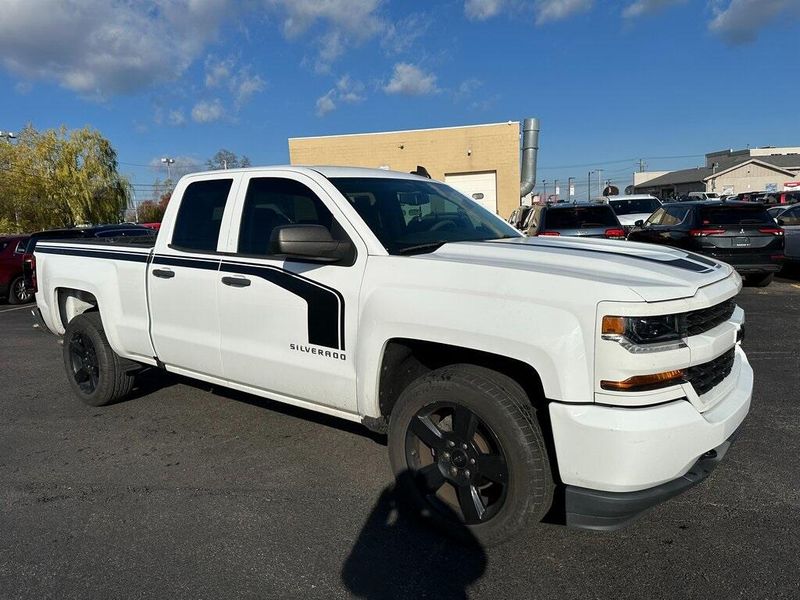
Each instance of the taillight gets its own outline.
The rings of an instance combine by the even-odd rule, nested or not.
[[[537,235],[542,236],[560,236],[560,233],[556,231],[542,231],[537,234]]]
[[[759,233],[770,234],[777,236],[784,236],[784,230],[778,227],[763,227],[759,229]]]
[[[30,292],[34,293],[34,294],[38,292],[38,284],[36,274],[36,257],[32,254],[26,254],[23,258],[23,262],[27,264],[29,268],[29,279],[25,283]]]
[[[717,229],[705,228],[703,229],[694,229],[690,230],[690,236],[695,237],[703,237],[711,235],[717,235],[726,233],[726,229]]]
[[[618,228],[611,228],[606,230],[605,231],[605,237],[611,239],[625,239],[625,233],[624,229]]]

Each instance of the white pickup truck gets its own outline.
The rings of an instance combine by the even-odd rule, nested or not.
[[[641,512],[703,480],[724,455],[750,407],[753,372],[740,346],[745,314],[734,302],[742,281],[731,267],[685,251],[623,241],[526,237],[449,186],[414,175],[369,169],[291,166],[192,174],[179,180],[156,239],[39,241],[34,254],[35,313],[42,326],[63,338],[63,360],[73,391],[87,404],[100,405],[119,400],[131,390],[137,371],[146,365],[354,421],[388,434],[389,458],[405,495],[431,522],[452,531],[469,531],[485,543],[501,542],[551,511],[573,527],[616,529]]]

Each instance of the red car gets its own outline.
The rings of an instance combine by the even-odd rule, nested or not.
[[[28,236],[1,236],[0,241],[0,297],[7,297],[9,304],[20,304],[31,301],[35,295],[26,290],[23,278],[23,255]]]

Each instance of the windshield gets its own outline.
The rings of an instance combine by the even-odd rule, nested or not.
[[[330,178],[331,183],[345,196],[390,254],[398,254],[417,249],[435,250],[438,245],[448,242],[484,240],[517,237],[522,234],[475,202],[442,183],[409,179],[375,178]]]
[[[608,226],[619,226],[619,223],[615,216],[613,211],[606,205],[600,205],[596,206],[552,209],[546,212],[544,227],[549,230],[568,229],[577,229]]]
[[[711,207],[703,207],[700,214],[703,225],[734,225],[757,224],[773,224],[773,219],[762,205],[748,206],[729,206],[719,205]]]
[[[650,214],[659,208],[660,204],[658,200],[654,198],[642,198],[640,199],[612,200],[610,203],[614,211],[618,215],[641,214]]]

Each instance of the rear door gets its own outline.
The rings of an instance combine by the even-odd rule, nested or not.
[[[354,350],[358,312],[358,295],[367,259],[366,247],[327,193],[309,176],[289,171],[269,171],[247,175],[242,184],[225,259],[215,280],[220,306],[221,351],[225,377],[228,381],[292,399],[356,413],[356,382]],[[274,254],[269,240],[277,227],[294,224],[323,225],[337,239],[349,239],[356,248],[352,259],[335,264],[302,262]]]
[[[779,217],[783,229],[785,234],[785,254],[788,259],[794,261],[800,261],[800,204],[784,211]]]
[[[169,205],[165,221],[170,225],[161,229],[147,276],[152,341],[159,359],[174,371],[222,378],[223,373],[221,356],[218,293],[220,252],[227,236],[236,189],[240,174],[227,177],[209,175],[192,178],[174,193],[182,199],[178,206]]]

